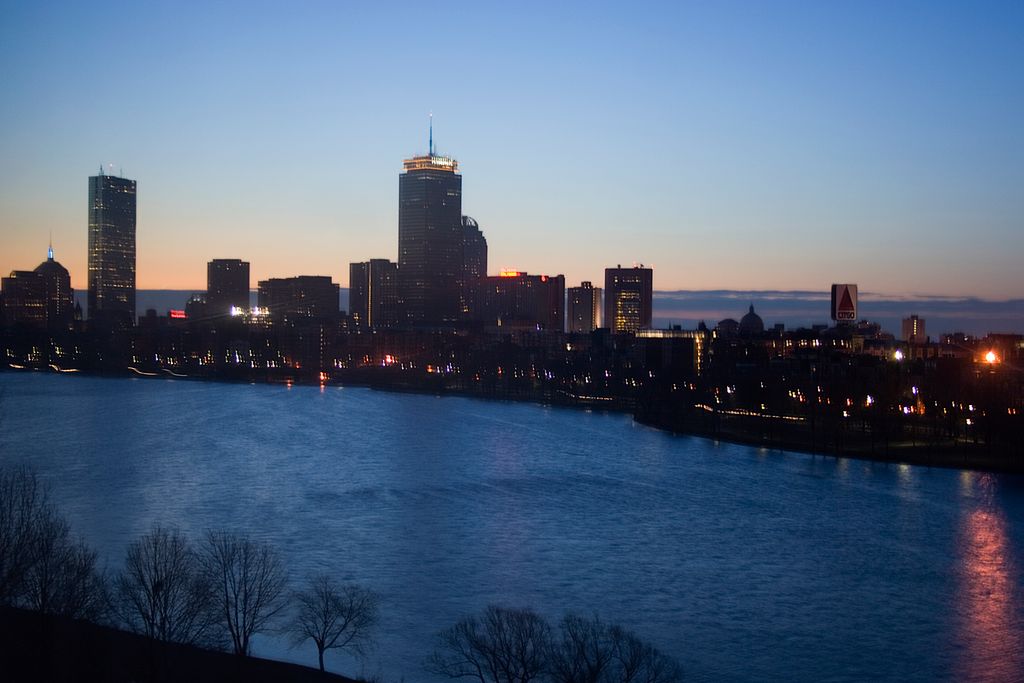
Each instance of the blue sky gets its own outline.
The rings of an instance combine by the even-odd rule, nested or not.
[[[459,159],[464,178],[464,211],[478,219],[490,245],[490,271],[505,267],[601,282],[604,266],[637,262],[654,265],[656,289],[827,289],[831,282],[855,282],[875,292],[1016,298],[1024,291],[1024,39],[1024,3],[723,2],[654,4],[330,3],[4,3],[0,34],[0,271],[32,267],[43,258],[49,233],[77,288],[85,288],[87,176],[107,162],[139,182],[138,281],[142,288],[203,289],[208,259],[237,256],[251,261],[253,278],[324,273],[347,285],[348,262],[397,255],[397,177],[404,157],[425,151],[427,114],[434,112],[436,145]]]

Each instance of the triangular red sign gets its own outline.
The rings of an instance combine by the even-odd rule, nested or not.
[[[844,288],[842,297],[837,310],[841,313],[853,313],[854,307],[848,288]]]

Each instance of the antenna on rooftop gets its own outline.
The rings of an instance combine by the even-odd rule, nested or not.
[[[432,111],[429,115],[429,155],[432,156],[434,155],[434,150],[432,132]]]
[[[52,227],[49,232],[49,237],[48,256],[48,260],[53,260],[52,236]]]

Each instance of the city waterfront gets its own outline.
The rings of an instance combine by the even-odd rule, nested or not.
[[[111,570],[118,570],[127,544],[157,523],[177,526],[195,538],[209,528],[244,530],[279,547],[295,580],[322,568],[375,589],[383,596],[377,649],[363,662],[329,659],[331,668],[393,681],[431,681],[422,668],[437,631],[491,603],[533,607],[554,619],[568,609],[622,623],[681,662],[688,681],[1020,680],[1024,667],[1024,478],[874,463],[772,451],[671,435],[638,425],[627,416],[460,398],[388,393],[352,388],[208,383],[0,372],[0,464],[31,464],[49,485],[60,507]],[[271,637],[258,643],[256,654],[313,664],[312,655]]]

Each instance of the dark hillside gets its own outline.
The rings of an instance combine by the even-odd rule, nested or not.
[[[256,658],[240,658],[231,654],[172,644],[162,644],[138,635],[81,621],[43,616],[38,613],[4,606],[0,611],[0,678],[6,683],[69,683],[73,682],[136,683],[168,683],[172,682],[205,683],[231,682],[264,683],[284,681],[301,683],[310,682],[357,683],[353,679],[331,674],[322,674],[315,669],[283,662]]]

